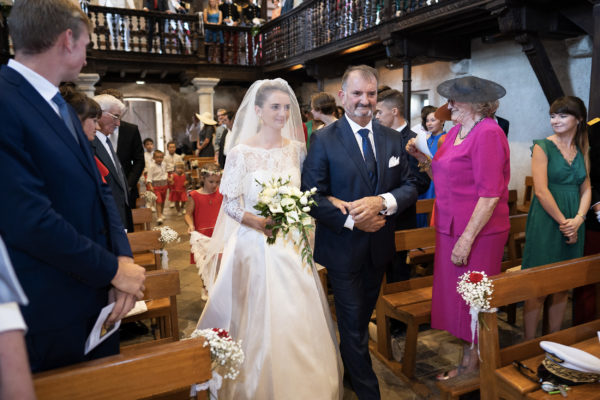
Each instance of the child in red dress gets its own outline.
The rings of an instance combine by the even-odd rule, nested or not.
[[[149,167],[147,179],[147,189],[153,191],[156,196],[157,222],[159,225],[163,223],[163,209],[166,198],[168,178],[163,161],[164,157],[164,153],[160,150],[156,150],[153,155],[153,162]]]
[[[200,171],[200,188],[190,192],[191,201],[187,202],[185,220],[188,225],[188,233],[195,231],[211,238],[223,198],[222,194],[218,190],[221,179],[222,169],[216,164],[211,163],[203,165]],[[195,264],[193,254],[191,254],[191,263]]]
[[[176,163],[174,173],[169,176],[169,187],[170,185],[169,201],[175,204],[178,217],[184,214],[182,212],[183,204],[187,202],[187,198],[186,189],[187,179],[184,173],[184,163]]]

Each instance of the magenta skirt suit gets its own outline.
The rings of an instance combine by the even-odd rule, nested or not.
[[[508,185],[510,178],[509,146],[505,134],[493,119],[486,118],[475,126],[461,144],[453,145],[460,128],[460,123],[450,130],[443,145],[438,151],[432,161],[432,171],[436,189],[435,215],[436,245],[432,302],[431,328],[445,330],[459,338],[471,343],[470,319],[469,308],[456,290],[460,275],[468,271],[484,271],[490,276],[500,273],[503,253],[509,230],[508,193]],[[467,265],[455,266],[451,260],[452,250],[468,223],[480,197],[500,197],[491,217],[473,242]]]

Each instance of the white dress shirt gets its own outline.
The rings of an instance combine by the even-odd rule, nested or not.
[[[21,63],[12,59],[10,59],[7,66],[13,69],[22,75],[46,101],[60,118],[60,114],[58,106],[52,99],[58,92],[58,88],[45,78]]]
[[[108,145],[107,141],[109,140],[107,136],[101,132],[100,131],[96,131],[96,136],[100,141],[103,146],[110,157],[113,163],[115,169],[117,169],[118,168],[116,162],[116,161],[113,157],[112,153],[109,146]]]
[[[114,150],[116,154],[118,146],[119,130],[120,126],[116,126],[112,134],[108,137],[112,144]]]
[[[154,162],[151,163],[148,169],[147,178],[147,182],[150,183],[157,181],[166,181],[168,177],[165,167],[164,161],[159,165]]]
[[[173,172],[175,168],[175,164],[183,162],[183,158],[181,155],[174,153],[172,156],[170,153],[166,152],[164,155],[164,159],[163,164],[165,164],[165,168],[167,172]]]
[[[15,330],[21,330],[25,331],[27,328],[20,311],[19,307],[16,302],[9,302],[0,304],[0,332]]]
[[[361,126],[352,120],[345,114],[346,121],[347,120],[354,135],[360,152],[364,156],[362,145],[362,136],[357,132],[362,129],[368,129],[369,131],[368,138],[371,144],[376,161],[377,161],[377,157],[372,126],[372,121],[369,121],[367,125]],[[389,192],[381,194],[377,196],[384,197],[387,207],[384,211],[380,212],[385,215],[393,215],[397,210],[397,203],[395,197]],[[353,230],[354,225],[354,221],[351,215],[348,216],[343,227]]]

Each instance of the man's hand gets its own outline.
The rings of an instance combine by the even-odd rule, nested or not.
[[[116,302],[113,310],[107,319],[106,322],[107,325],[112,325],[118,321],[124,318],[130,310],[134,307],[136,300],[135,296],[131,295],[113,287],[109,292],[109,303]]]
[[[376,215],[369,219],[362,220],[354,223],[354,228],[361,230],[365,232],[371,232],[369,233],[375,232],[382,228],[385,224],[386,221],[384,215]]]
[[[145,269],[142,267],[134,263],[132,257],[118,256],[118,269],[116,275],[110,283],[116,288],[126,293],[133,295],[139,299],[143,298],[145,275]]]
[[[332,204],[333,205],[341,211],[343,215],[347,215],[350,210],[351,207],[349,202],[344,201],[332,196],[327,196],[327,198]]]
[[[350,214],[353,218],[355,225],[371,219],[378,215],[383,208],[383,198],[379,196],[369,196],[357,200],[350,203]]]

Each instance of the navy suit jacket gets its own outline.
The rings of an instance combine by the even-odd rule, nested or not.
[[[317,221],[314,259],[331,271],[356,270],[370,263],[378,268],[384,268],[391,260],[395,252],[394,236],[396,216],[417,200],[415,177],[410,172],[408,157],[398,132],[373,122],[373,130],[378,172],[378,184],[375,193],[372,191],[365,162],[349,124],[344,117],[334,123],[320,130],[317,135],[313,135],[309,152],[303,166],[302,179],[302,190],[307,190],[313,187],[317,188],[315,199],[318,205],[311,210],[311,214]],[[381,194],[390,192],[396,200],[398,207],[396,214],[388,217],[385,225],[378,232],[368,233],[356,228],[352,231],[344,227],[347,216],[343,214],[327,200],[327,196],[331,195],[345,201],[352,201],[368,196]],[[389,168],[391,156],[397,158],[397,164]]]
[[[29,330],[27,336],[36,335],[43,339],[45,333],[71,326],[78,328],[96,318],[101,308],[107,304],[107,293],[118,266],[117,255],[131,256],[131,251],[108,186],[102,183],[88,143],[75,112],[70,109],[80,144],[75,141],[64,122],[32,86],[16,71],[3,65],[0,74],[0,179],[4,187],[0,212],[0,235],[4,238],[17,275],[30,301],[22,310]],[[84,336],[81,345],[81,356],[83,357]]]

